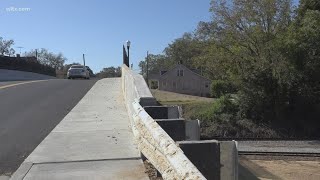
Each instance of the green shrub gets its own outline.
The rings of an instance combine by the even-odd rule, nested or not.
[[[246,119],[239,119],[238,114],[239,108],[238,103],[231,100],[229,95],[222,96],[212,103],[191,104],[187,104],[182,107],[185,113],[184,116],[187,119],[199,119],[201,123],[201,137],[207,139],[211,139],[217,137],[223,137],[227,138],[234,137],[234,138],[241,137],[262,137],[266,138],[279,137],[277,133],[273,130],[265,125],[257,124],[250,120]]]
[[[235,92],[235,88],[234,86],[231,82],[220,80],[214,80],[211,84],[211,96],[216,97],[220,97],[227,94]]]

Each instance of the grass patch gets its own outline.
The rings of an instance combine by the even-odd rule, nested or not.
[[[155,90],[152,89],[151,92],[153,96],[157,99],[157,101],[163,105],[177,105],[193,103],[202,102],[212,102],[216,99],[212,98],[210,98],[195,96],[170,92],[165,91]]]

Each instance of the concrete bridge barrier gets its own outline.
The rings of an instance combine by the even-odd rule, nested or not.
[[[131,71],[125,64],[122,68],[122,87],[125,100],[131,123],[131,127],[138,147],[140,151],[153,165],[161,174],[164,179],[190,179],[194,180],[201,179],[213,179],[234,180],[238,180],[238,156],[236,142],[232,141],[224,142],[219,142],[215,140],[205,141],[200,141],[200,127],[199,120],[189,120],[187,121],[182,118],[182,110],[177,106],[159,106],[156,100],[152,95],[143,77],[140,75]]]
[[[122,85],[124,96],[131,121],[131,126],[140,151],[146,156],[162,175],[166,179],[188,179],[193,180],[202,179],[206,179],[184,154],[182,150],[178,147],[174,141],[156,122],[143,108],[142,106],[153,106],[157,105],[156,99],[152,95],[147,85],[142,76],[133,72],[128,67],[124,66],[122,68]]]

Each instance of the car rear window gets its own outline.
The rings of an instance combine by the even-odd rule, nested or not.
[[[71,68],[83,68],[83,66],[79,66],[81,65],[77,66],[71,66]]]

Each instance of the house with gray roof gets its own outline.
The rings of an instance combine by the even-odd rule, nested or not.
[[[150,85],[152,89],[156,89],[178,93],[199,96],[210,96],[210,88],[211,80],[202,76],[199,74],[191,70],[185,66],[181,64],[179,64],[170,70],[166,71],[160,71],[159,74],[151,74],[149,77],[149,85]]]

